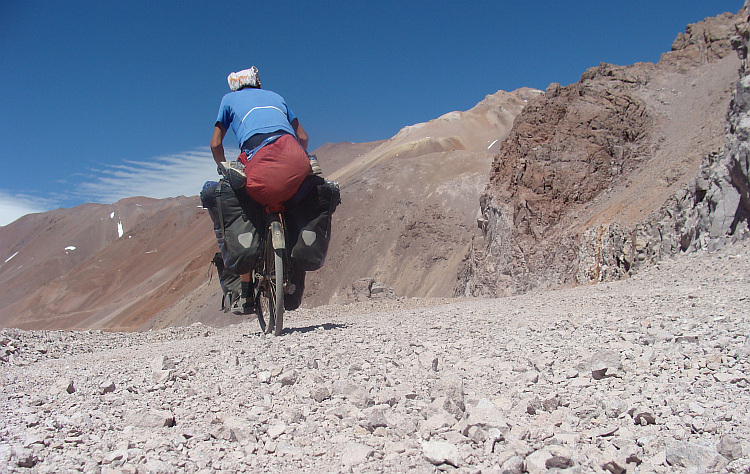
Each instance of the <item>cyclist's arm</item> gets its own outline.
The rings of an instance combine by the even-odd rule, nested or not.
[[[223,140],[226,133],[226,129],[218,122],[216,122],[212,138],[211,139],[210,145],[213,157],[218,166],[222,162],[226,161],[225,158],[223,143]]]
[[[291,124],[295,132],[298,141],[304,150],[307,151],[308,141],[309,143],[309,138],[306,132],[297,119],[296,118],[291,121]]]

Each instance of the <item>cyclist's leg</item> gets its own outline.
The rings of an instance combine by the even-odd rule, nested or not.
[[[240,297],[234,305],[233,304],[232,311],[236,314],[250,314],[254,312],[254,298],[252,288],[251,273],[240,274],[241,284],[241,288]]]
[[[305,277],[305,272],[301,270],[298,270],[293,267],[291,273],[290,282],[293,286],[294,290],[284,295],[284,306],[286,310],[296,310],[301,304],[304,291]]]

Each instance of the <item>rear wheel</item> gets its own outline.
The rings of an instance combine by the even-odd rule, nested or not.
[[[266,241],[262,271],[258,276],[258,298],[257,313],[262,332],[268,334],[272,332],[277,336],[281,335],[283,330],[284,296],[284,260],[283,256],[284,249],[274,249],[271,236],[269,231]]]
[[[273,251],[274,257],[273,276],[274,280],[272,293],[275,310],[273,311],[274,315],[274,335],[278,336],[282,334],[283,330],[284,304],[284,276],[283,249],[279,249]]]

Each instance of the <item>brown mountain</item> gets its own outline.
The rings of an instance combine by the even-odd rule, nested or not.
[[[140,327],[160,311],[172,305],[204,281],[207,270],[206,261],[213,255],[211,223],[196,198],[180,198],[170,199],[130,198],[112,205],[90,204],[28,216],[0,229],[3,255],[9,253],[14,256],[0,266],[0,325],[27,328],[69,328],[132,329]]]
[[[528,88],[509,93],[501,91],[487,97],[468,112],[452,112],[432,121],[404,128],[393,138],[358,156],[330,174],[329,178],[340,182],[343,202],[335,216],[331,249],[326,265],[319,271],[309,275],[307,304],[345,301],[359,278],[370,278],[381,282],[402,296],[451,296],[457,271],[474,234],[479,194],[484,186],[495,147],[507,136],[515,118],[529,100],[540,92]],[[324,169],[327,158],[322,149],[319,153]]]
[[[747,5],[737,15],[725,14],[689,26],[657,64],[641,63],[630,66],[603,64],[585,71],[580,81],[565,87],[552,83],[544,95],[532,101],[522,113],[494,161],[489,184],[482,195],[482,217],[483,243],[474,248],[456,292],[460,294],[493,296],[617,278],[632,272],[639,266],[676,252],[711,246],[711,240],[737,231],[737,220],[748,210],[746,152],[732,142],[737,135],[732,129],[731,119],[741,120],[742,83],[732,100],[741,60],[731,51],[734,43],[743,57],[747,53],[742,38],[747,28]]]

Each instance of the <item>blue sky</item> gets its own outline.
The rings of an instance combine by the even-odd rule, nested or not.
[[[76,2],[4,0],[0,4],[0,226],[24,214],[92,202],[110,203],[134,195],[157,197],[197,194],[203,182],[216,176],[208,145],[228,73],[257,65],[263,86],[284,96],[310,135],[311,150],[327,142],[364,142],[390,138],[404,126],[432,119],[450,111],[470,109],[487,94],[526,86],[544,89],[553,81],[565,85],[577,81],[584,70],[603,61],[619,64],[658,60],[686,25],[725,11],[736,12],[743,4],[742,0],[582,1],[470,1],[288,2],[122,1]],[[224,141],[228,151],[237,146],[231,131]]]

